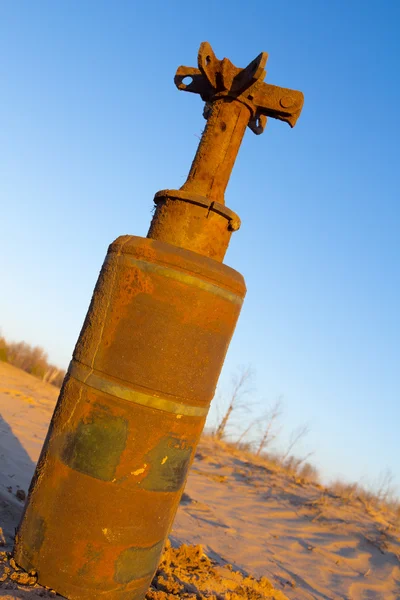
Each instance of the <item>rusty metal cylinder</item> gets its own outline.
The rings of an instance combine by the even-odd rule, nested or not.
[[[38,571],[38,581],[70,599],[87,600],[101,597],[109,600],[138,600],[143,598],[155,571],[178,506],[187,475],[245,294],[244,280],[240,274],[210,257],[155,239],[125,236],[111,244],[97,283],[89,310],[62,389],[31,487],[25,513],[16,538],[15,561],[25,569]]]
[[[205,196],[220,203],[224,203],[224,195],[238,151],[251,116],[250,109],[244,103],[228,98],[222,98],[212,103],[208,109],[207,124],[198,147],[197,152],[187,179],[181,189],[184,191]]]
[[[225,58],[219,61],[206,41],[199,48],[198,68],[179,66],[174,79],[178,89],[199,94],[206,103],[207,124],[187,179],[180,190],[163,190],[155,196],[156,207],[147,239],[125,235],[110,245],[56,408],[31,486],[14,549],[15,561],[26,570],[37,570],[39,582],[72,600],[142,600],[155,573],[166,539],[171,528],[188,473],[246,291],[242,276],[222,263],[231,235],[241,225],[238,216],[225,206],[224,194],[247,126],[255,133],[262,133],[268,115],[295,125],[303,104],[302,93],[264,84],[266,53],[262,53],[242,70]]]

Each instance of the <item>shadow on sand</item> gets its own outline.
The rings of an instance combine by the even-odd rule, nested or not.
[[[16,496],[17,490],[22,490],[27,493],[30,480],[34,472],[35,465],[5,419],[0,414],[0,526],[3,538],[2,540],[5,550],[10,550],[13,544],[15,534],[15,530],[20,520],[24,506],[24,501]]]

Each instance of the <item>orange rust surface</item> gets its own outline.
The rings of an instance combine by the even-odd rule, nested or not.
[[[224,195],[242,140],[250,119],[251,113],[248,107],[242,103],[229,98],[216,100],[211,106],[207,120],[207,124],[203,134],[195,157],[186,182],[181,189],[185,191],[201,195],[224,204]]]
[[[205,257],[155,241],[131,236],[113,244],[103,267],[103,273],[93,297],[92,304],[74,353],[74,358],[98,371],[109,374],[124,381],[135,381],[135,386],[182,398],[193,404],[208,404],[213,396],[221,367],[240,309],[245,290],[244,281],[238,273]],[[165,276],[163,272],[145,271],[138,266],[145,248],[153,250],[158,258],[146,261],[149,268],[156,265],[173,270],[181,280]],[[239,302],[233,303],[225,297],[187,283],[184,278],[195,276],[206,286],[216,285],[220,290],[237,296]],[[139,261],[132,265],[131,260]]]
[[[210,205],[204,206],[193,204],[182,200],[165,197],[158,202],[155,215],[150,226],[148,237],[183,248],[187,249],[221,262],[225,255],[232,233],[227,219],[210,209]],[[177,231],[176,222],[180,225]]]
[[[152,469],[168,468],[169,453],[180,451],[190,461],[205,419],[182,418],[123,402],[88,388],[69,377],[65,384],[40,463],[27,511],[19,532],[16,553],[16,561],[27,569],[33,568],[39,572],[39,580],[70,598],[93,598],[97,589],[112,599],[118,583],[115,579],[118,556],[132,548],[150,548],[161,542],[160,551],[171,524],[180,499],[182,483],[178,490],[153,491],[145,485]],[[100,478],[101,468],[96,464],[98,475],[92,464],[73,464],[66,453],[71,437],[82,424],[91,425],[99,416],[104,420],[121,419],[126,422],[129,434],[113,474],[106,480]],[[164,465],[152,463],[148,457],[166,437],[170,442],[170,446],[164,444],[167,460]],[[144,582],[133,579],[124,583],[119,591],[133,589]],[[147,577],[148,583],[158,562],[148,565]],[[92,446],[87,440],[87,451],[102,451]]]
[[[38,570],[39,581],[69,598],[88,599],[100,594],[107,598],[142,597],[155,571],[164,542],[172,523],[230,339],[238,317],[245,289],[242,277],[230,268],[208,258],[149,239],[125,236],[110,246],[74,356],[73,365],[79,365],[66,377],[32,486],[26,511],[17,536],[14,558],[23,568]],[[178,412],[145,406],[109,393],[113,385],[154,400],[172,402]],[[93,375],[110,386],[107,391],[92,386]],[[202,416],[189,416],[184,412],[189,406],[203,410]],[[78,379],[73,375],[80,370],[85,376]]]

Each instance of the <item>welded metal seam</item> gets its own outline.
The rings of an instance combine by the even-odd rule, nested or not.
[[[133,402],[140,405],[178,415],[193,417],[205,417],[208,412],[208,407],[203,407],[183,404],[164,398],[153,396],[140,392],[134,390],[126,386],[117,383],[105,377],[97,374],[89,367],[72,360],[68,370],[69,375],[78,381],[96,390],[127,401]]]
[[[151,272],[178,281],[187,285],[196,287],[208,292],[212,293],[240,306],[243,304],[243,298],[233,292],[214,284],[204,281],[204,280],[176,269],[156,264],[152,262],[141,260],[125,254],[118,255],[120,261],[128,262],[130,264],[136,266],[144,271]]]

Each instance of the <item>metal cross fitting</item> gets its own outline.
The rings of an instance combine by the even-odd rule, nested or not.
[[[268,57],[267,53],[263,52],[257,57],[244,69],[234,66],[229,59],[218,60],[208,42],[203,42],[200,46],[198,57],[198,69],[192,67],[180,66],[177,70],[174,81],[178,89],[199,94],[206,103],[205,117],[208,118],[210,104],[219,98],[229,98],[239,101],[249,107],[251,115],[248,125],[251,130],[258,135],[264,131],[268,116],[287,122],[293,128],[303,108],[304,96],[301,92],[268,84],[263,81],[266,74],[265,67]]]

